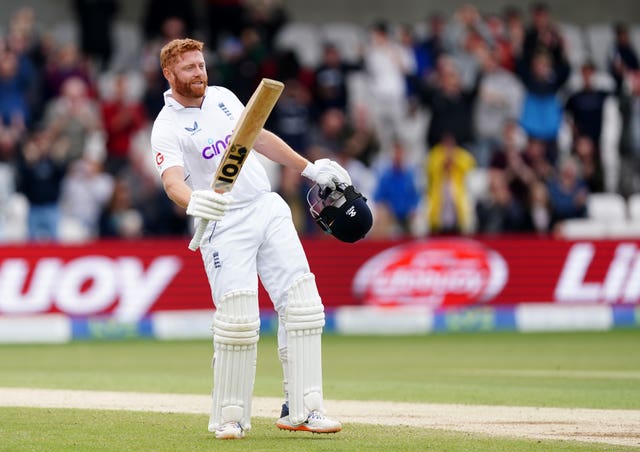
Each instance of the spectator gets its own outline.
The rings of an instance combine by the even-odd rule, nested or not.
[[[119,5],[117,0],[74,0],[73,5],[78,22],[80,31],[81,50],[84,55],[91,58],[96,63],[96,68],[99,72],[108,69],[113,51],[113,21],[119,9]]]
[[[400,24],[397,29],[398,41],[401,46],[414,63],[412,69],[405,74],[406,88],[406,95],[410,100],[416,98],[418,94],[420,85],[420,74],[424,72],[427,64],[432,65],[433,63],[427,60],[429,57],[426,52],[417,39],[413,26],[409,24]]]
[[[281,0],[260,0],[262,1],[247,2],[247,17],[246,21],[248,25],[256,29],[267,50],[271,52],[274,48],[274,41],[277,34],[289,20],[287,12],[283,5]]]
[[[392,144],[392,137],[398,134],[407,109],[406,76],[415,71],[415,62],[412,55],[402,47],[390,36],[389,27],[385,22],[378,22],[370,28],[370,39],[365,52],[365,65],[370,83],[370,104],[373,119],[379,134],[379,138],[383,149],[390,149]]]
[[[0,126],[5,127],[13,128],[19,131],[24,130],[29,120],[28,94],[29,80],[20,74],[17,57],[12,51],[0,51]]]
[[[539,51],[532,57],[530,65],[526,66],[519,65],[519,75],[526,89],[525,97],[520,120],[522,126],[529,136],[544,141],[547,148],[547,158],[554,164],[557,157],[557,145],[556,141],[562,118],[562,106],[558,97],[558,92],[568,78],[570,70],[568,62],[563,58],[555,61],[547,51]]]
[[[86,237],[95,238],[99,236],[99,218],[102,210],[112,195],[113,189],[113,178],[108,174],[102,172],[101,164],[91,156],[87,155],[71,163],[63,181],[60,200],[61,212],[63,216],[77,224]]]
[[[454,62],[450,57],[443,55],[438,60],[436,75],[431,82],[423,85],[421,91],[421,102],[431,111],[431,119],[427,135],[427,142],[429,149],[441,142],[445,133],[451,133],[457,142],[466,147],[470,147],[474,141],[473,124],[473,106],[477,95],[479,79],[471,89],[464,89],[462,83],[459,72]]]
[[[131,145],[132,136],[146,124],[147,118],[143,105],[132,97],[129,87],[129,80],[126,74],[117,74],[114,79],[112,99],[104,100],[101,105],[102,117],[106,134],[106,170],[112,174],[117,174],[128,162],[128,156]]]
[[[414,168],[407,166],[405,162],[405,150],[400,140],[395,140],[390,160],[380,173],[373,197],[376,213],[374,217],[387,219],[390,223],[391,234],[397,236],[407,235],[411,233],[411,224],[420,200],[420,196],[414,177]]]
[[[503,14],[505,25],[505,29],[506,39],[509,44],[509,53],[511,56],[511,60],[505,68],[512,71],[516,71],[516,60],[522,57],[525,36],[526,32],[524,22],[521,11],[516,7],[511,5],[504,8]]]
[[[140,237],[143,231],[143,220],[141,215],[133,206],[131,200],[131,189],[125,180],[117,178],[115,183],[111,198],[101,213],[99,223],[100,236],[106,238],[128,238],[128,239]]]
[[[564,44],[562,36],[553,20],[549,5],[542,2],[532,4],[531,11],[532,21],[528,28],[527,28],[523,44],[522,59],[522,64],[526,67],[530,65],[536,54],[542,51],[552,56],[554,61],[552,65],[557,65],[564,56]]]
[[[540,181],[535,181],[530,187],[530,193],[528,205],[528,210],[532,225],[534,231],[539,234],[545,234],[550,231],[551,221],[551,211],[548,191],[546,185]]]
[[[493,44],[490,32],[486,24],[482,19],[477,8],[471,4],[464,4],[457,9],[450,20],[445,29],[444,35],[446,52],[454,55],[465,50],[470,36],[471,35],[489,45]]]
[[[228,38],[233,37],[238,38],[242,29],[246,23],[247,19],[247,7],[243,0],[205,0],[206,9],[207,27],[209,31],[209,37],[208,44],[211,49],[217,50],[222,42]]]
[[[315,71],[313,95],[314,93],[314,104],[318,112],[321,113],[331,108],[336,108],[347,112],[349,97],[348,86],[348,78],[351,73],[363,69],[363,62],[349,63],[343,59],[339,49],[335,44],[328,43],[323,46],[323,56],[319,65]]]
[[[504,124],[517,119],[520,115],[524,93],[524,89],[518,79],[510,72],[506,70],[499,65],[496,53],[486,49],[480,53],[483,75],[479,85],[478,96],[475,104],[474,123],[477,140],[474,148],[474,152],[478,165],[482,167],[488,166],[491,159],[491,153],[498,146]]]
[[[232,37],[227,37],[221,45],[220,54],[220,58],[215,69],[216,75],[218,79],[216,83],[226,87],[236,93],[241,101],[247,103],[258,83],[260,67],[260,62],[253,59],[248,53],[242,41],[238,38]]]
[[[39,115],[41,111],[41,89],[42,91],[39,69],[34,63],[32,58],[29,54],[29,45],[27,31],[18,31],[15,27],[10,33],[7,39],[7,45],[6,52],[15,55],[17,62],[16,75],[25,104],[25,110],[23,120],[25,126],[31,127],[36,121],[40,119]]]
[[[470,170],[475,167],[475,161],[471,153],[458,145],[453,135],[448,133],[443,135],[442,141],[432,148],[427,156],[426,163],[426,169],[428,213],[427,213],[430,230],[433,234],[444,234],[470,232],[472,221],[472,209],[466,186],[466,177]]]
[[[491,172],[502,172],[513,197],[522,204],[524,205],[528,202],[530,187],[536,179],[536,175],[531,166],[531,162],[528,157],[523,151],[527,144],[525,135],[522,130],[515,121],[509,121],[503,126],[501,146],[493,153],[489,168]]]
[[[590,193],[603,192],[605,188],[603,171],[600,157],[592,138],[587,135],[579,135],[574,141],[572,153],[575,157],[578,164],[580,173],[585,182]]]
[[[491,14],[486,17],[485,22],[493,44],[494,45],[489,47],[495,56],[498,66],[508,71],[513,72],[515,69],[515,59],[513,45],[508,36],[504,20],[500,15],[495,14]]]
[[[437,60],[442,54],[446,53],[444,41],[444,33],[446,26],[446,20],[443,14],[439,12],[434,12],[429,15],[428,22],[429,23],[428,34],[425,40],[421,44],[424,49],[427,56],[425,61],[429,61],[430,65],[423,68],[419,65],[417,69],[419,76],[422,81],[429,77],[430,73],[434,68]]]
[[[18,159],[16,175],[17,181],[17,190],[25,195],[29,202],[28,225],[28,239],[34,241],[54,241],[58,239],[58,227],[60,216],[60,209],[59,202],[63,178],[66,173],[67,165],[66,147],[61,140],[56,140],[47,130],[37,130],[28,138]]]
[[[370,168],[374,166],[379,157],[380,151],[380,145],[378,137],[369,116],[369,112],[366,108],[362,107],[356,107],[352,116],[352,128],[347,137],[345,143],[345,152],[361,162],[365,166]]]
[[[161,36],[167,34],[164,29],[167,19],[174,19],[184,25],[184,35],[191,35],[196,26],[196,15],[193,0],[183,0],[179,2],[174,2],[163,0],[147,0],[143,15],[142,23],[145,39],[147,41],[151,41]]]
[[[594,145],[599,149],[601,141],[601,136],[603,127],[604,109],[605,101],[610,93],[594,86],[594,77],[596,70],[595,65],[591,62],[585,62],[581,68],[582,80],[583,84],[581,89],[570,96],[566,102],[565,111],[569,114],[574,141],[580,136],[585,135],[589,137]]]
[[[311,98],[310,92],[299,81],[293,80],[286,84],[284,90],[269,119],[268,123],[274,130],[281,137],[294,148],[304,152],[310,144],[310,131],[313,125]]]
[[[102,139],[100,135],[102,128],[102,123],[98,103],[88,96],[87,86],[81,78],[72,77],[64,82],[60,95],[52,100],[47,106],[45,112],[45,122],[54,139],[64,139],[68,146],[67,157],[71,160],[75,160],[81,157],[92,138]]]
[[[331,154],[331,159],[335,155],[341,152],[345,145],[346,140],[350,133],[350,128],[345,113],[337,108],[333,108],[325,111],[320,117],[317,126],[311,131],[310,142],[314,145],[324,149]]]
[[[534,176],[533,180],[529,182],[532,183],[535,179],[546,183],[556,177],[555,172],[555,167],[547,157],[548,153],[546,141],[541,140],[533,137],[529,137],[523,155],[523,160],[533,172]]]
[[[477,232],[482,233],[496,234],[508,232],[523,232],[531,230],[530,222],[525,208],[517,199],[513,197],[503,172],[489,172],[488,191],[488,197],[479,201],[476,206],[477,224]]]
[[[55,50],[55,55],[51,55],[47,63],[44,75],[44,84],[43,101],[47,103],[53,98],[62,95],[62,88],[66,81],[73,78],[82,80],[86,86],[87,96],[95,97],[95,87],[89,70],[84,62],[76,44],[69,43]]]
[[[614,32],[615,40],[613,48],[611,52],[609,63],[609,70],[616,82],[617,87],[619,92],[623,88],[623,84],[626,74],[640,69],[640,61],[637,52],[632,43],[627,24],[620,22],[614,25]]]
[[[302,66],[296,54],[293,50],[288,49],[277,51],[263,62],[259,77],[273,78],[284,81],[285,84],[292,80],[296,80],[306,88],[312,92],[314,83],[314,72],[310,69]]]
[[[575,218],[586,217],[586,204],[589,191],[579,172],[579,168],[574,158],[569,157],[561,161],[557,177],[552,178],[548,183],[548,187],[551,210],[551,222],[553,226],[564,220]]]
[[[636,71],[628,74],[626,78],[625,89],[622,90],[620,100],[620,108],[622,117],[621,152],[622,156],[621,175],[621,190],[623,194],[629,194],[640,191],[640,71]]]

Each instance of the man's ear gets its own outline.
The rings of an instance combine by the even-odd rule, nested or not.
[[[169,69],[165,67],[162,71],[164,76],[170,84],[171,83],[173,82],[173,74]]]

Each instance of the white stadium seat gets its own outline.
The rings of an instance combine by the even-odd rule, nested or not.
[[[640,193],[635,193],[630,195],[627,201],[628,215],[631,220],[636,221],[640,221]]]
[[[363,27],[354,23],[338,22],[329,22],[320,26],[320,36],[322,43],[332,43],[338,48],[345,61],[354,62],[358,61],[362,48],[366,41],[366,33]]]
[[[607,237],[612,238],[621,239],[636,238],[640,237],[640,220],[625,220],[621,221],[617,221],[606,224],[607,230]]]
[[[588,216],[590,219],[602,221],[606,223],[626,220],[627,216],[627,207],[624,198],[619,193],[591,193],[587,200],[587,206]]]
[[[607,235],[607,228],[605,223],[597,220],[579,218],[577,219],[571,219],[563,221],[561,227],[561,234],[566,239],[572,240],[595,239],[605,238]]]
[[[582,29],[577,25],[565,23],[561,23],[559,26],[559,30],[566,43],[567,58],[572,66],[579,66],[587,60],[587,50],[584,35]]]
[[[308,68],[313,68],[317,66],[321,58],[321,53],[322,47],[320,30],[316,25],[298,22],[293,22],[287,24],[280,30],[275,39],[275,47],[280,50],[292,50],[296,55],[302,65]]]
[[[590,50],[591,58],[598,67],[599,68],[605,70],[607,69],[608,61],[614,41],[614,34],[611,24],[591,24],[586,27],[585,32],[586,39],[589,50]]]

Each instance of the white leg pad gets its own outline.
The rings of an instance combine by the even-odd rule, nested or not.
[[[321,341],[322,329],[325,321],[324,310],[315,282],[314,274],[308,273],[299,279],[292,285],[287,294],[287,305],[285,313],[285,326],[287,333],[287,341],[288,349],[286,354],[287,364],[286,368],[287,374],[289,405],[289,419],[294,424],[304,423],[311,411],[316,410],[324,413],[322,389]]]
[[[258,340],[260,323],[257,292],[253,291],[235,291],[224,295],[218,303],[213,324],[214,359],[213,366],[214,380],[211,411],[208,429],[213,432],[218,426],[231,421],[239,422],[247,432],[251,427],[251,402],[255,378]]]

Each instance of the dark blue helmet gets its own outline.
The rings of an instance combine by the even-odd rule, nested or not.
[[[373,220],[371,211],[366,203],[367,199],[351,185],[337,185],[335,190],[314,185],[308,192],[307,199],[310,206],[310,212],[316,222],[322,230],[345,242],[352,243],[362,239],[371,228]]]

